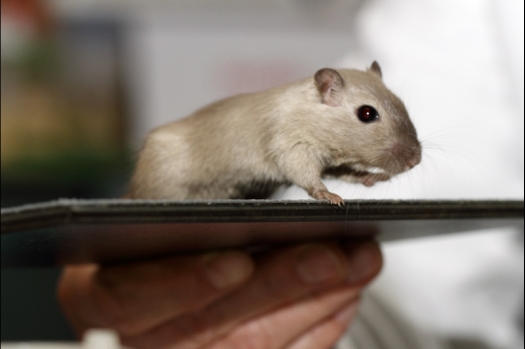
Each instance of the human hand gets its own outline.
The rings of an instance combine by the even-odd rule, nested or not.
[[[375,242],[368,241],[341,246],[330,243],[312,243],[277,249],[254,257],[237,250],[205,254],[180,256],[109,266],[89,265],[70,266],[65,269],[59,282],[58,297],[66,315],[79,335],[89,328],[97,327],[110,328],[117,331],[123,343],[133,348],[293,348],[330,348],[344,332],[355,314],[359,295],[363,287],[379,272],[382,262],[380,250]]]

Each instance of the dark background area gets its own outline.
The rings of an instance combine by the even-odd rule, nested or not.
[[[35,268],[19,269],[3,268],[1,272],[1,318],[2,324],[1,341],[66,340],[74,340],[74,335],[61,312],[55,297],[55,286],[61,271],[59,268]]]

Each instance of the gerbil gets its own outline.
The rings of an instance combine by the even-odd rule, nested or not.
[[[314,76],[294,83],[260,92],[234,96],[214,103],[181,120],[159,127],[150,132],[140,153],[127,197],[149,199],[225,199],[244,198],[255,189],[274,189],[281,184],[295,184],[304,189],[312,198],[329,200],[333,204],[341,205],[342,197],[328,191],[320,178],[329,176],[370,186],[377,181],[384,181],[417,165],[421,160],[421,146],[404,104],[383,84],[381,70],[376,61],[365,71],[346,69],[320,69]]]

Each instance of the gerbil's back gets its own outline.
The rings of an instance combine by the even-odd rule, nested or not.
[[[233,97],[210,104],[186,118],[160,127],[152,131],[148,136],[138,159],[135,172],[131,182],[130,197],[139,198],[164,198],[177,199],[200,198],[220,198],[231,194],[214,192],[214,188],[218,191],[234,186],[237,182],[255,177],[258,171],[266,167],[264,137],[268,131],[269,123],[266,116],[272,104],[268,97],[257,94],[247,94]],[[205,195],[198,194],[207,187]]]
[[[245,162],[263,161],[266,146],[265,139],[271,125],[268,116],[273,104],[264,93],[253,93],[240,95],[216,102],[196,112],[180,122],[191,131],[186,135],[191,146],[192,157],[198,160],[200,170],[208,169],[216,173],[223,171],[227,172],[232,171],[234,166],[236,171],[242,171],[251,167]],[[175,122],[174,127],[180,127]]]

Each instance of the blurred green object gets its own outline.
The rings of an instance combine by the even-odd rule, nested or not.
[[[52,183],[54,182],[63,184],[80,183],[98,183],[110,177],[121,176],[130,171],[132,164],[130,153],[111,149],[103,151],[86,147],[80,147],[78,148],[67,149],[44,157],[40,155],[31,156],[31,155],[20,156],[12,160],[9,165],[2,169],[2,181],[41,183]]]
[[[37,40],[34,40],[31,45],[26,46],[15,66],[17,72],[22,79],[28,82],[37,82],[46,81],[52,78],[57,72],[59,64],[59,57],[56,44],[50,39],[41,39]]]
[[[132,167],[132,159],[131,152],[117,151],[109,151],[103,152],[87,148],[78,148],[61,152],[48,157],[32,156],[19,157],[10,164],[2,169],[1,178],[1,206],[6,207],[39,201],[56,199],[62,197],[97,198],[114,198],[122,196],[125,192],[128,180]]]

